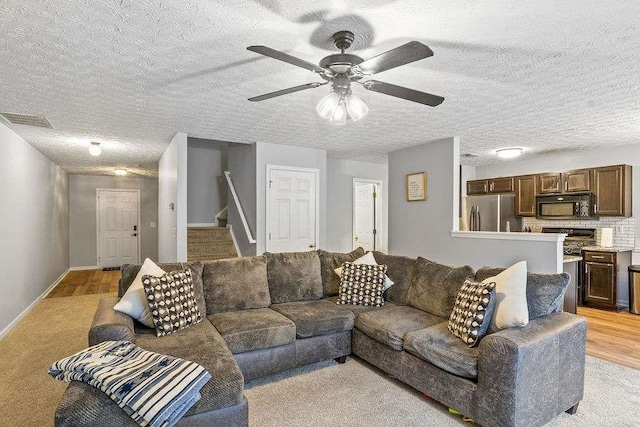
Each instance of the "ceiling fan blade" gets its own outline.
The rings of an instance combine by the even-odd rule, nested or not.
[[[280,51],[264,46],[248,46],[247,50],[261,54],[287,63],[312,71],[321,74],[327,71],[324,68],[304,60],[295,57]]]
[[[368,90],[396,97],[434,107],[440,104],[444,101],[444,98],[439,96],[411,89],[404,87],[378,81],[374,80],[370,80],[363,83],[364,88]]]
[[[433,52],[429,47],[418,41],[412,41],[398,47],[364,61],[357,66],[362,73],[369,75],[377,73],[413,62],[433,56]]]
[[[314,82],[293,87],[273,92],[255,97],[249,98],[248,101],[261,101],[280,96],[288,94],[307,89],[315,88],[330,83],[328,82],[321,83],[319,82]]]

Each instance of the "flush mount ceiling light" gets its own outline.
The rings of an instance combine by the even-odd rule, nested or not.
[[[355,121],[359,120],[366,115],[369,109],[361,99],[353,95],[349,84],[357,83],[367,90],[435,107],[444,101],[443,97],[375,80],[360,81],[374,74],[430,57],[434,54],[429,47],[417,41],[412,41],[367,60],[345,52],[352,44],[355,38],[351,31],[339,31],[333,35],[334,44],[342,52],[325,57],[317,65],[265,46],[248,46],[248,50],[309,70],[319,75],[326,82],[315,82],[297,86],[251,98],[248,101],[261,101],[307,89],[311,89],[330,84],[331,92],[320,101],[316,109],[319,115],[328,120],[333,124],[344,125],[348,117]]]
[[[123,169],[115,169],[115,174],[119,176],[124,176],[128,174],[127,170]]]
[[[502,149],[496,150],[496,152],[497,156],[501,158],[514,158],[519,156],[523,153],[523,149],[521,148],[504,148],[506,149]]]
[[[91,155],[94,156],[99,156],[102,152],[102,150],[100,146],[100,143],[96,142],[91,142],[91,144],[88,150]]]

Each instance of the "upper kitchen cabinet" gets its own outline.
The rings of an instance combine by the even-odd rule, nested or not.
[[[545,173],[538,175],[537,194],[549,194],[560,193],[562,190],[562,184],[561,173]]]
[[[515,215],[523,217],[533,217],[536,215],[535,206],[536,187],[537,181],[537,175],[527,175],[521,176],[514,177],[514,184],[516,197],[515,198]]]
[[[562,186],[563,192],[587,192],[591,191],[591,177],[593,169],[583,169],[579,170],[575,170],[562,173],[563,188]]]
[[[473,180],[467,181],[467,195],[476,195],[487,194],[488,190],[488,180],[484,179],[485,180]]]
[[[508,193],[514,191],[514,182],[513,177],[504,177],[500,178],[488,179],[489,189],[489,193]]]
[[[595,167],[593,177],[593,190],[596,200],[594,208],[596,216],[620,216],[629,217],[633,214],[631,210],[632,200],[631,190],[632,168],[628,165],[618,165],[596,168]]]

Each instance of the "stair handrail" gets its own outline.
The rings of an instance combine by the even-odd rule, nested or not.
[[[242,222],[246,235],[247,239],[251,244],[255,244],[256,242],[252,235],[249,227],[243,210],[238,197],[236,190],[232,181],[230,171],[223,171],[228,184],[234,201]]]

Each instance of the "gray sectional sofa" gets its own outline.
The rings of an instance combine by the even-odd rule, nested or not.
[[[447,330],[447,320],[458,290],[466,278],[475,276],[479,281],[501,271],[484,267],[476,272],[468,266],[451,267],[427,260],[373,253],[377,262],[388,266],[387,275],[396,283],[386,293],[385,306],[378,308],[336,304],[340,278],[332,271],[346,261],[352,261],[365,253],[360,249],[347,254],[318,251],[222,260],[208,263],[160,264],[165,271],[181,268],[191,268],[198,305],[207,318],[199,324],[161,338],[156,337],[154,331],[112,309],[119,297],[104,298],[100,301],[89,335],[89,345],[108,340],[130,340],[145,349],[195,361],[212,373],[212,379],[201,389],[202,399],[179,421],[178,426],[214,425],[246,426],[248,418],[248,406],[243,394],[244,382],[330,358],[342,362],[352,353],[447,406],[455,408],[484,426],[532,426],[545,424],[564,411],[574,412],[583,395],[586,336],[586,321],[581,317],[561,312],[563,297],[569,278],[566,274],[550,275],[528,274],[527,290],[530,321],[526,327],[506,329],[489,335],[475,348],[470,348]],[[71,382],[55,414],[55,426],[135,426],[134,422],[102,393],[82,383]],[[139,271],[140,266],[124,265],[118,294],[122,296]]]

